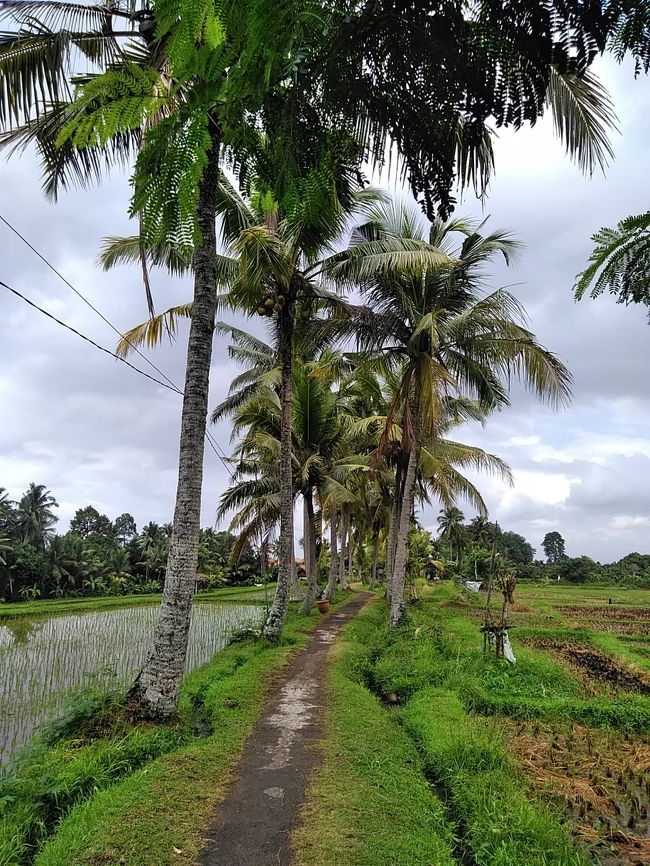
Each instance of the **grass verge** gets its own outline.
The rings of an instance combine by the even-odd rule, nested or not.
[[[568,831],[557,815],[542,803],[531,798],[526,782],[508,759],[500,731],[486,719],[469,716],[456,694],[435,689],[426,689],[417,693],[400,713],[404,727],[418,745],[426,763],[428,776],[447,791],[449,807],[461,833],[463,846],[477,866],[585,866],[588,862],[586,855],[575,847]]]
[[[292,611],[281,644],[274,646],[265,641],[248,641],[232,644],[187,678],[182,689],[180,721],[176,726],[131,724],[123,717],[99,730],[88,727],[50,747],[36,746],[17,766],[15,773],[0,783],[0,863],[4,866],[77,866],[81,864],[127,864],[133,866],[190,864],[202,844],[202,830],[224,793],[244,743],[262,707],[270,681],[292,654],[307,642],[310,631],[319,620],[318,613],[306,618]],[[193,735],[197,722],[208,738],[200,739]]]

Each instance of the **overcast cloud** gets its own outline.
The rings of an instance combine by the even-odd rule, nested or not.
[[[516,266],[494,272],[495,285],[517,284],[513,290],[527,308],[537,338],[561,357],[575,376],[572,406],[558,413],[540,405],[518,387],[513,391],[512,406],[491,418],[486,426],[462,429],[463,438],[505,458],[513,468],[516,484],[512,489],[491,478],[477,478],[494,520],[525,535],[538,551],[545,532],[556,529],[564,535],[570,555],[587,554],[606,562],[633,550],[650,552],[650,330],[644,308],[624,308],[608,298],[574,304],[571,291],[574,276],[586,263],[593,231],[650,207],[647,143],[650,138],[650,80],[634,80],[631,68],[602,64],[599,70],[614,97],[622,135],[615,135],[616,160],[605,177],[584,178],[565,157],[549,123],[515,134],[503,133],[496,146],[497,172],[485,209],[469,198],[458,207],[457,214],[492,214],[491,225],[512,228],[527,247]],[[0,288],[0,419],[0,484],[17,498],[31,481],[46,484],[58,498],[61,531],[77,508],[90,503],[111,517],[129,510],[139,523],[172,520],[181,398],[107,358]],[[64,195],[56,206],[42,198],[37,160],[29,155],[0,164],[0,213],[14,224],[121,330],[145,319],[147,312],[137,269],[121,268],[105,275],[94,264],[103,236],[132,233],[126,213],[130,189],[125,178],[114,178],[98,190]],[[109,349],[115,346],[116,335],[0,223],[0,278]],[[212,451],[207,451],[202,515],[204,525],[212,524],[216,503],[227,482],[227,473]],[[185,331],[176,344],[162,346],[149,356],[176,384],[183,384]],[[210,402],[213,407],[225,394],[235,371],[220,339],[215,344]],[[192,286],[159,273],[154,278],[157,309],[190,299]],[[224,449],[230,448],[227,424],[213,431]],[[433,528],[437,509],[426,509],[423,522]],[[261,323],[240,321],[246,328],[258,330]],[[141,358],[136,364],[153,374]]]

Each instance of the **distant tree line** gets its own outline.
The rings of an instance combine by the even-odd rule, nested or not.
[[[0,599],[7,602],[31,599],[150,593],[161,591],[173,525],[149,521],[139,532],[132,514],[122,513],[113,520],[90,505],[77,509],[65,534],[56,534],[58,502],[45,485],[32,483],[19,501],[11,501],[5,488],[0,487]],[[231,554],[237,537],[229,532],[217,532],[209,528],[200,532],[198,571],[200,589],[210,589],[226,584],[248,584],[258,579],[260,572],[260,557],[250,544],[244,544],[237,560],[233,563]]]
[[[634,587],[650,587],[650,554],[630,553],[616,562],[603,565],[587,556],[570,557],[565,554],[565,541],[558,531],[548,532],[540,544],[546,560],[535,559],[535,549],[523,536],[515,532],[502,530],[500,526],[481,516],[474,517],[467,525],[461,510],[452,506],[441,511],[438,520],[439,538],[431,543],[431,559],[444,564],[444,570],[452,576],[456,575],[462,578],[483,580],[488,575],[493,548],[500,562],[514,569],[518,579],[575,583],[602,582]]]

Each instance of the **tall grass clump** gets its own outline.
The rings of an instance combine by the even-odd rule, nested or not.
[[[586,866],[588,859],[574,846],[569,832],[553,811],[531,797],[525,782],[508,758],[503,741],[497,729],[485,719],[468,716],[458,695],[429,687],[417,693],[400,713],[404,728],[418,745],[430,779],[446,791],[451,815],[456,820],[463,846],[477,866]]]

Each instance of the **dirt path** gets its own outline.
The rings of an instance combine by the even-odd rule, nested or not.
[[[290,836],[297,823],[309,775],[320,761],[318,751],[312,746],[323,737],[323,707],[325,699],[325,672],[327,652],[342,627],[372,597],[372,593],[359,593],[348,603],[318,625],[305,649],[295,658],[278,684],[253,730],[236,771],[237,777],[219,808],[199,859],[200,866],[288,866],[291,859]]]

